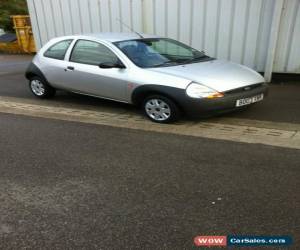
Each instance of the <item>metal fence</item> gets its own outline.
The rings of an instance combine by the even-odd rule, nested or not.
[[[209,55],[214,57],[231,60],[248,66],[258,71],[265,72],[272,71],[279,72],[300,73],[300,0],[42,0],[27,0],[37,47],[39,48],[51,38],[64,35],[111,31],[117,32],[128,31],[117,19],[121,20],[139,32],[152,33],[177,39],[205,52]]]

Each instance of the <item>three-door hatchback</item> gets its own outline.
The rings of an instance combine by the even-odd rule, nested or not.
[[[133,33],[101,33],[97,34],[68,36],[52,39],[39,51],[26,71],[26,77],[29,81],[29,85],[33,94],[41,99],[54,96],[56,89],[61,89],[82,94],[138,105],[142,107],[146,116],[155,122],[166,123],[177,120],[181,114],[197,116],[223,112],[237,109],[263,100],[267,92],[267,85],[260,74],[242,65],[210,57],[201,52],[175,40],[149,35],[141,35]]]

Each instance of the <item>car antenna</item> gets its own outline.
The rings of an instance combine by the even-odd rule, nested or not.
[[[140,38],[144,38],[142,35],[129,26],[120,20],[121,19],[116,18],[117,22],[118,21],[124,26],[130,30],[134,33],[138,35]]]

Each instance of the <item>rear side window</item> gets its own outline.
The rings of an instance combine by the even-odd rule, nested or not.
[[[104,45],[97,42],[90,41],[86,40],[78,40],[73,49],[70,59],[70,61],[85,64],[95,65],[99,65],[101,63],[116,63],[119,61],[117,56],[108,48]]]
[[[47,57],[60,60],[64,60],[64,59],[66,52],[70,45],[73,40],[71,39],[67,40],[61,41],[51,46],[44,54],[45,57]]]

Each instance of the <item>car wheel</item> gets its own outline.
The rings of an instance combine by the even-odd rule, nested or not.
[[[31,91],[36,97],[43,98],[49,98],[54,96],[56,91],[53,87],[50,86],[43,80],[39,77],[32,77],[29,81],[29,86]]]
[[[149,119],[154,122],[161,123],[170,123],[175,121],[179,119],[180,115],[180,111],[175,103],[170,99],[164,96],[158,95],[154,95],[148,97],[144,100],[143,105],[144,112]]]

